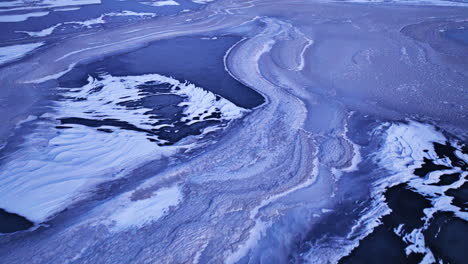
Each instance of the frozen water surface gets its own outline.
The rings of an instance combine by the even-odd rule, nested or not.
[[[13,0],[0,2],[0,191],[0,257],[3,263],[409,263],[464,263],[468,223],[468,194],[467,99],[468,68],[466,36],[468,16],[467,1],[420,0],[380,1],[181,0],[23,1]]]

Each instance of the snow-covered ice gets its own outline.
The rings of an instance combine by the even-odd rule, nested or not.
[[[107,20],[113,17],[143,17],[147,18],[157,16],[153,13],[135,12],[126,10],[121,12],[116,12],[106,13],[96,18],[86,20],[82,21],[72,21],[60,23],[57,24],[39,31],[17,31],[20,33],[24,33],[32,37],[44,37],[50,35],[58,28],[69,25],[81,27],[86,28],[90,28],[95,25],[104,24],[108,21]]]
[[[140,2],[147,5],[156,6],[175,6],[179,5],[179,3],[173,0],[150,0],[146,1]]]
[[[76,118],[118,120],[147,131],[154,129],[154,120],[146,113],[152,109],[145,107],[127,107],[121,103],[128,101],[137,101],[146,96],[137,86],[150,82],[170,85],[172,93],[185,98],[180,105],[187,116],[182,121],[190,124],[197,122],[190,119],[202,113],[208,116],[215,112],[220,112],[219,120],[231,120],[242,117],[246,111],[223,98],[187,82],[180,82],[172,78],[156,74],[148,74],[139,76],[120,76],[102,75],[97,78],[89,77],[86,85],[80,88],[62,88],[65,97],[71,98],[56,102],[54,113],[42,116],[36,120],[38,127],[27,139],[18,151],[8,157],[9,161],[0,170],[0,192],[3,198],[0,202],[0,208],[19,214],[37,223],[42,222],[81,198],[86,197],[88,192],[97,184],[119,178],[148,161],[172,155],[185,146],[160,146],[153,142],[148,141],[146,133],[118,128],[106,125],[100,126],[101,132],[94,128],[75,124],[65,124],[65,129],[56,130],[57,119],[71,117]],[[160,143],[165,141],[154,136]],[[109,129],[112,133],[102,132]],[[168,126],[162,125],[156,128]]]
[[[183,197],[180,187],[176,185],[171,187],[162,188],[151,195],[150,197],[136,200],[132,200],[132,192],[126,193],[109,204],[103,204],[103,210],[112,208],[112,212],[107,220],[110,221],[111,230],[115,231],[119,231],[127,229],[131,227],[140,227],[153,221],[157,220],[165,215],[171,207],[177,206],[181,201]]]
[[[34,12],[22,14],[12,14],[0,15],[0,22],[20,22],[25,21],[30,18],[33,17],[39,17],[48,15],[50,13],[47,11],[43,11],[45,12]]]
[[[39,43],[21,44],[17,45],[0,47],[0,65],[14,61],[22,58],[29,53],[45,44],[43,43],[45,42],[37,42]]]

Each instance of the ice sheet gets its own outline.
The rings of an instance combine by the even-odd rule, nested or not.
[[[19,214],[37,223],[43,222],[75,201],[85,197],[97,184],[122,177],[135,168],[150,160],[172,155],[182,148],[191,148],[187,146],[161,146],[147,139],[147,133],[110,126],[100,126],[101,132],[93,127],[75,124],[65,124],[63,129],[58,130],[54,128],[58,124],[56,119],[67,117],[79,118],[116,120],[130,124],[141,130],[151,130],[155,121],[147,112],[153,109],[145,107],[127,107],[121,104],[126,101],[137,101],[146,96],[138,87],[146,82],[157,83],[164,83],[171,86],[172,93],[185,98],[180,106],[185,109],[186,116],[184,122],[199,122],[191,119],[201,113],[208,115],[219,111],[221,120],[229,120],[240,118],[246,111],[225,99],[192,84],[156,74],[149,74],[138,76],[120,76],[102,75],[98,78],[88,77],[88,84],[79,88],[61,88],[63,96],[68,99],[56,102],[55,111],[37,119],[38,129],[32,133],[18,151],[9,156],[9,161],[0,170],[0,193],[3,198],[0,202],[0,208]],[[165,141],[154,136],[160,143]],[[107,134],[106,129],[113,132]]]

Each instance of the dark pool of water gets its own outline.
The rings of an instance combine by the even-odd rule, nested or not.
[[[251,109],[264,103],[264,98],[257,92],[245,86],[233,78],[224,69],[224,55],[229,48],[239,41],[240,37],[230,36],[223,36],[216,39],[203,39],[199,37],[183,37],[174,39],[158,41],[148,46],[135,51],[110,57],[87,65],[79,66],[74,70],[60,79],[60,83],[69,87],[79,87],[85,84],[88,74],[97,74],[104,71],[114,76],[128,76],[155,73],[172,77],[180,81],[186,80],[227,99],[240,107]]]
[[[361,242],[359,247],[355,249],[351,255],[344,258],[338,263],[343,264],[372,264],[377,263],[388,264],[418,263],[416,259],[412,261],[407,259],[404,252],[405,245],[398,236],[393,233],[393,231],[386,226],[382,225],[373,230],[375,231]]]
[[[393,231],[402,223],[406,231],[422,227],[423,222],[421,219],[424,215],[423,210],[431,206],[431,202],[421,195],[409,189],[406,184],[401,184],[388,189],[385,194],[388,205],[392,210],[391,214],[383,217],[381,225],[375,229],[373,233],[361,241],[359,246],[353,250],[351,254],[341,260],[339,264],[384,263],[418,263],[424,258],[422,254],[411,254],[407,257],[404,251],[405,243]],[[466,247],[464,240],[468,235],[468,222],[454,217],[452,213],[437,213],[431,221],[428,229],[424,231],[425,243],[431,250],[437,260],[442,260],[446,263],[464,263]],[[466,163],[454,155],[456,148],[448,143],[444,144],[434,143],[434,148],[439,158],[446,158],[450,160],[451,165],[465,171],[467,170]],[[455,189],[449,189],[445,194],[454,198],[452,204],[459,207],[462,211],[466,211],[466,206],[468,199],[468,184],[465,183],[462,187]],[[448,169],[448,167],[435,165],[432,160],[426,158],[421,167],[415,170],[414,174],[422,178],[432,171]],[[438,183],[431,185],[449,185],[460,178],[460,173],[442,175]],[[466,149],[460,150],[466,154]]]
[[[456,218],[450,213],[437,213],[434,217],[429,228],[424,233],[428,244],[431,250],[437,258],[443,259],[445,263],[461,264],[466,262],[466,252],[468,248],[466,244],[466,239],[468,236],[468,223],[460,219]]]
[[[34,224],[22,216],[12,213],[6,212],[5,210],[1,209],[0,210],[0,233],[11,233],[16,232],[21,230],[25,230],[31,228]]]
[[[187,37],[158,41],[143,48],[123,54],[116,55],[88,64],[80,65],[59,79],[60,87],[81,87],[86,84],[89,74],[97,78],[103,73],[114,76],[136,76],[155,73],[172,77],[182,82],[187,81],[223,97],[241,107],[250,109],[263,103],[264,99],[260,94],[242,84],[230,76],[224,67],[224,55],[229,48],[239,41],[240,37],[230,36],[223,36],[215,38]],[[149,141],[162,145],[171,145],[188,136],[201,134],[204,128],[215,125],[223,126],[227,123],[221,119],[222,113],[218,110],[212,113],[204,112],[208,115],[203,117],[193,117],[194,123],[187,121],[181,121],[185,115],[179,104],[183,99],[179,96],[167,94],[171,88],[166,84],[154,84],[149,83],[136,86],[140,93],[145,95],[144,99],[132,100],[119,103],[130,111],[140,108],[153,109],[144,113],[151,119],[155,119],[152,125],[154,129],[143,129],[130,124],[124,120],[117,120],[104,118],[79,118],[71,116],[58,119],[61,123],[56,129],[66,129],[73,124],[83,125],[95,128],[101,132],[112,133],[112,129],[102,129],[103,126],[110,126],[116,129],[132,130],[146,134]],[[156,128],[163,124],[171,125],[163,128]],[[71,98],[73,100],[88,100],[85,98]],[[61,98],[57,100],[69,100],[70,98]]]

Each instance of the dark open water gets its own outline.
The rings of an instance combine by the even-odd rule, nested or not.
[[[215,39],[209,39],[198,37],[183,37],[174,39],[158,41],[144,48],[124,54],[116,55],[106,59],[86,65],[80,66],[59,80],[62,86],[74,87],[84,85],[89,74],[108,73],[114,76],[127,76],[149,74],[155,73],[172,77],[180,81],[187,81],[221,96],[241,107],[251,109],[264,103],[264,98],[258,93],[235,80],[224,69],[224,56],[228,49],[241,39],[235,36],[222,36]]]
[[[412,230],[421,227],[425,222],[421,219],[425,216],[423,209],[431,207],[431,202],[422,195],[413,190],[406,184],[399,184],[388,189],[385,193],[386,200],[392,212],[382,218],[382,224],[375,229],[370,235],[361,241],[359,246],[353,250],[351,254],[341,260],[339,264],[348,264],[381,263],[385,264],[406,263],[420,263],[425,255],[412,253],[407,256],[405,252],[406,245],[395,232],[399,225],[403,224],[406,230]],[[439,212],[434,215],[427,230],[423,231],[425,244],[432,252],[436,260],[445,263],[459,264],[466,263],[466,238],[468,234],[468,222],[455,217],[453,213]],[[443,145],[435,143],[435,150],[439,158],[447,158],[451,161],[452,167],[446,167],[432,164],[432,160],[427,159],[423,165],[415,170],[414,174],[420,177],[427,177],[429,173],[440,170],[444,170],[457,167],[466,172],[468,165],[454,154],[456,149],[449,144]],[[460,208],[462,212],[468,212],[468,182],[457,189],[450,189],[444,194],[454,198],[452,204]],[[434,184],[439,186],[450,185],[461,177],[459,173],[441,175],[440,181]],[[468,154],[468,150],[463,148],[461,153]]]

